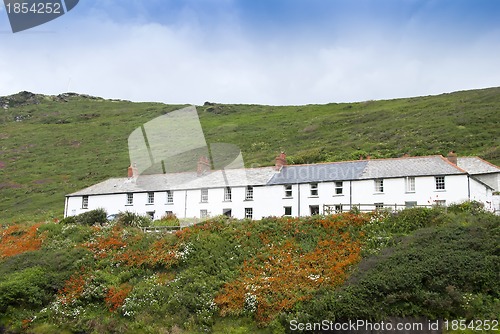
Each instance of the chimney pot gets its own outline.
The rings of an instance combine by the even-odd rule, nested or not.
[[[286,154],[283,152],[282,152],[276,157],[275,162],[275,170],[279,171],[281,168],[287,164],[286,159]]]
[[[137,178],[138,176],[138,169],[136,163],[132,163],[128,168],[128,178]]]
[[[201,156],[198,161],[197,168],[197,175],[200,176],[208,172],[211,168],[209,159],[205,156]]]
[[[447,156],[448,161],[456,165],[457,165],[457,155],[454,151],[450,151]]]

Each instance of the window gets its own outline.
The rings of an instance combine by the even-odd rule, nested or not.
[[[201,190],[201,202],[205,203],[208,202],[208,189],[204,188],[202,189]]]
[[[342,204],[337,204],[339,205],[335,205],[335,213],[342,213],[343,211],[343,209]]]
[[[335,182],[335,194],[338,195],[342,195],[343,193],[343,182],[341,181],[337,182]]]
[[[253,215],[253,208],[245,208],[245,218],[250,219],[252,219]]]
[[[154,192],[148,192],[147,195],[148,196],[147,200],[147,204],[154,204]]]
[[[310,195],[313,197],[317,197],[318,195],[318,183],[311,183],[310,186]]]
[[[292,185],[285,185],[285,197],[292,197]]]
[[[126,205],[133,205],[133,193],[127,193],[127,200]]]
[[[374,203],[375,209],[378,210],[382,209],[384,208],[384,204],[382,203]]]
[[[253,187],[251,186],[247,186],[246,190],[245,199],[246,200],[253,200]]]
[[[228,216],[226,217],[231,217],[232,215],[232,211],[233,210],[229,209],[225,208],[227,209],[223,209],[223,215]]]
[[[310,207],[310,213],[311,217],[313,215],[318,215],[319,213],[319,205],[312,205],[308,206]]]
[[[83,196],[82,199],[82,209],[87,209],[88,207],[88,196]]]
[[[167,203],[173,203],[173,191],[169,190],[168,189],[166,193],[167,195]]]
[[[405,204],[405,208],[412,208],[417,206],[417,202],[415,201],[406,201]]]
[[[444,190],[445,188],[445,177],[443,176],[438,176],[434,178],[436,179],[435,180],[436,190]]]
[[[434,205],[436,206],[445,207],[446,205],[446,200],[434,200]]]
[[[291,216],[292,214],[292,208],[291,206],[288,206],[284,207],[284,215],[287,216]]]
[[[406,180],[406,192],[415,192],[415,177],[407,177]]]
[[[208,216],[208,211],[206,209],[202,209],[201,211],[200,209],[200,218],[207,218]]]
[[[226,187],[224,191],[224,201],[231,201],[232,197],[231,193],[231,189],[230,187]]]
[[[165,215],[168,217],[172,217],[173,215],[173,211],[165,211]]]
[[[379,193],[383,193],[384,192],[383,179],[378,179],[380,180],[375,180],[375,192]]]
[[[153,211],[149,212],[146,212],[146,215],[152,220],[154,220],[154,216],[155,212]]]

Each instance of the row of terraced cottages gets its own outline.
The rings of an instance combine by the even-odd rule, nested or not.
[[[243,169],[210,170],[209,164],[199,164],[198,171],[152,175],[136,175],[133,168],[129,166],[129,176],[124,178],[113,178],[66,196],[65,216],[72,216],[97,208],[103,208],[110,214],[128,211],[150,215],[154,220],[168,214],[174,214],[179,218],[204,218],[223,214],[237,218],[260,219],[267,216],[304,216],[350,210],[355,206],[362,210],[373,210],[383,208],[398,208],[434,205],[447,205],[468,200],[480,201],[491,211],[499,210],[498,197],[493,195],[499,191],[500,168],[477,157],[458,157],[451,152],[446,158],[440,155],[419,157],[407,157],[387,159],[375,159],[302,165],[286,165],[286,156],[282,153],[277,157],[275,166]]]

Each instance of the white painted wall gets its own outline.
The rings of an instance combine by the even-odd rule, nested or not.
[[[88,209],[82,209],[82,196],[67,197],[66,216],[76,215],[92,209],[103,208],[110,214],[129,211],[141,214],[148,212],[154,212],[154,218],[159,220],[167,211],[171,211],[179,218],[200,218],[200,210],[206,209],[209,216],[221,215],[224,209],[230,209],[233,217],[241,219],[245,217],[245,208],[253,208],[253,219],[259,219],[269,216],[284,216],[286,207],[292,207],[292,216],[310,216],[310,205],[319,205],[319,212],[323,214],[323,204],[344,204],[344,210],[349,210],[349,204],[373,204],[372,208],[363,207],[362,209],[375,209],[374,203],[382,203],[388,207],[395,204],[403,205],[407,202],[417,202],[417,205],[431,205],[436,200],[445,200],[447,205],[468,200],[469,182],[467,175],[445,176],[445,190],[435,190],[435,180],[433,176],[415,177],[415,192],[406,192],[406,178],[384,179],[384,193],[376,193],[374,180],[343,181],[343,193],[339,196],[335,191],[335,182],[328,182],[318,183],[318,196],[312,196],[310,184],[292,184],[292,197],[285,197],[285,185],[255,186],[253,200],[249,201],[245,200],[246,187],[231,187],[232,197],[231,201],[224,201],[224,188],[208,188],[208,203],[201,203],[201,189],[183,190],[173,190],[174,200],[172,204],[167,203],[167,191],[155,192],[154,204],[147,204],[148,193],[134,193],[134,201],[132,206],[126,205],[127,194],[94,195],[89,197]],[[470,199],[477,200],[492,206],[492,190],[470,178]]]

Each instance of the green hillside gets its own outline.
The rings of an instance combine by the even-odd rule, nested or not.
[[[353,103],[334,103],[323,105],[289,106],[225,105],[210,103],[197,107],[203,129],[208,143],[223,142],[237,145],[242,151],[247,166],[270,165],[278,151],[285,150],[291,163],[298,163],[357,159],[361,156],[384,157],[397,157],[406,153],[412,155],[445,154],[453,149],[460,155],[478,155],[496,164],[500,164],[500,87],[432,96]],[[57,96],[45,96],[23,92],[12,96],[0,98],[0,202],[0,220],[18,221],[61,217],[63,212],[64,195],[111,177],[124,176],[129,164],[127,138],[134,129],[155,117],[182,107],[157,103],[134,103],[126,101],[110,100],[75,94],[64,94]]]

